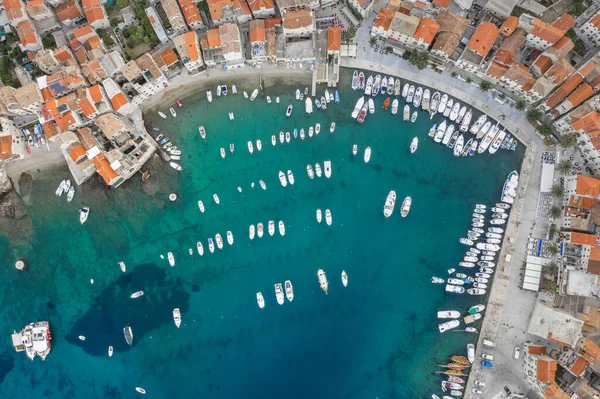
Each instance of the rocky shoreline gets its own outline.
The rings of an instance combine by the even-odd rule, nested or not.
[[[32,181],[32,177],[27,173],[22,173],[18,181],[21,193],[18,193],[7,174],[4,170],[0,170],[0,229],[7,237],[14,249],[16,256],[19,247],[30,247],[33,230],[33,224],[31,219],[21,197],[24,192],[28,193],[31,187]]]

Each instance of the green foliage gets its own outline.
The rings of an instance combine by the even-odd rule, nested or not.
[[[549,275],[555,275],[558,269],[558,265],[556,261],[553,260],[549,262],[542,266],[544,273],[548,274]]]
[[[106,30],[102,29],[99,29],[95,32],[97,32],[99,36],[102,40],[105,46],[110,47],[116,44],[115,43],[115,42],[111,36]]]
[[[130,5],[130,1],[128,0],[116,0],[116,6],[120,9],[122,9],[128,7]]]
[[[570,133],[564,135],[560,137],[559,141],[560,145],[564,148],[570,148],[574,147],[577,143],[577,135],[574,133]]]
[[[556,198],[560,198],[564,196],[565,191],[564,187],[560,184],[556,183],[551,186],[551,195]]]
[[[458,75],[459,74],[455,71],[452,71],[451,76],[454,78],[456,78]]]
[[[369,41],[370,45],[374,45],[377,41],[377,38],[373,36],[371,37],[370,37]]]
[[[537,128],[541,136],[542,135],[543,137],[547,137],[552,135],[552,130],[549,125],[545,124],[543,124]]]
[[[542,114],[542,113],[540,110],[536,109],[531,109],[527,111],[526,116],[527,120],[532,124],[536,122],[541,118]]]
[[[347,31],[342,34],[342,42],[347,45],[353,42],[357,30],[355,26],[352,25]]]
[[[153,47],[158,45],[159,41],[151,25],[145,12],[146,4],[142,1],[137,1],[133,3],[136,16],[140,24],[134,27],[143,29],[142,30],[140,43],[143,42],[148,44]],[[140,33],[138,33],[138,29],[135,29],[135,35],[131,35],[131,31],[129,37],[134,36],[134,42],[140,39]],[[126,30],[133,27],[129,26],[123,32],[124,35]],[[135,46],[130,45],[129,40],[127,45],[131,47]],[[200,3],[206,3],[204,1]],[[164,13],[161,7],[160,9]],[[125,36],[127,38],[129,36]]]
[[[560,207],[556,206],[552,206],[549,210],[549,215],[552,219],[556,219],[560,217],[562,215],[562,211]]]
[[[205,13],[209,13],[209,8],[207,3],[206,0],[202,1],[200,1],[197,5],[200,11],[204,11]]]
[[[516,103],[515,108],[520,111],[524,110],[526,107],[526,102],[523,100],[518,100]]]
[[[427,53],[423,52],[414,51],[410,54],[409,58],[409,62],[415,66],[420,70],[424,69],[427,67],[428,63],[428,58]]]
[[[577,18],[578,17],[585,12],[587,8],[583,1],[579,1],[571,6],[568,10],[567,13],[573,16],[573,18]]]
[[[124,36],[128,39],[126,44],[130,47],[134,47],[144,42],[144,30],[142,26],[138,25],[127,26],[123,31]]]
[[[54,37],[50,34],[48,34],[42,38],[42,42],[44,49],[55,49],[56,47],[56,43]]]
[[[166,30],[170,29],[172,26],[170,23],[165,11],[160,2],[158,2],[157,4],[156,2],[155,10],[159,16],[163,25],[165,29]]]
[[[472,83],[472,79],[469,77],[467,77],[466,82],[467,83],[469,84]]]
[[[403,53],[402,58],[405,60],[409,60],[412,54],[412,51],[411,50],[407,50]]]
[[[489,91],[492,87],[492,83],[486,80],[482,80],[479,86],[481,91],[484,92],[485,92]]]
[[[20,87],[20,83],[13,73],[15,67],[14,63],[9,57],[5,56],[0,58],[0,78],[3,84],[9,86],[16,88]]]
[[[559,253],[559,248],[556,244],[552,243],[548,245],[547,245],[546,249],[550,255],[554,256],[555,255]]]
[[[544,285],[543,283],[544,288],[542,290],[549,293],[554,294],[556,294],[558,291],[558,284],[553,280],[544,280]]]
[[[19,40],[18,36],[14,33],[10,32],[12,33],[8,33],[5,35],[6,41],[9,44],[13,44],[19,41]]]
[[[556,171],[560,173],[562,175],[567,175],[571,173],[572,171],[572,164],[570,160],[565,158],[566,159],[561,159],[557,165],[556,166]]]

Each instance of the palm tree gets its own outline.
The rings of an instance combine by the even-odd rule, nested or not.
[[[541,117],[542,116],[542,112],[540,110],[536,109],[530,109],[526,114],[527,119],[530,123],[534,123],[538,121]]]
[[[550,255],[554,256],[554,255],[558,254],[559,250],[559,248],[556,244],[552,243],[552,244],[547,245],[546,249]]]
[[[377,41],[376,37],[371,37],[369,40],[370,45],[374,45]]]
[[[544,273],[548,274],[549,275],[555,275],[558,269],[558,265],[556,261],[552,260],[551,261],[542,266]]]
[[[569,148],[574,147],[577,143],[577,137],[575,133],[570,133],[560,137],[559,142],[560,145],[564,148]]]
[[[466,83],[470,84],[472,81],[473,80],[469,77],[467,77],[466,82]]]
[[[548,233],[549,237],[552,237],[559,232],[559,230],[555,224],[551,224],[548,230]]]
[[[562,211],[560,207],[556,206],[552,206],[549,210],[549,215],[552,219],[556,219],[560,217],[562,215]]]
[[[520,111],[524,110],[526,106],[527,103],[523,100],[518,100],[515,105],[515,108]]]
[[[558,284],[553,280],[545,280],[544,285],[544,289],[542,290],[552,294],[556,294],[558,291]]]
[[[492,83],[486,80],[482,80],[479,86],[481,91],[484,92],[485,92],[489,91],[492,87]]]
[[[455,71],[452,71],[451,76],[454,78],[456,78],[458,75],[459,74]]]
[[[571,173],[572,169],[572,164],[570,160],[568,159],[563,159],[559,161],[560,162],[556,165],[556,169],[562,176],[567,175]]]
[[[551,195],[554,197],[559,198],[563,197],[565,192],[564,187],[560,184],[553,184],[551,188]]]

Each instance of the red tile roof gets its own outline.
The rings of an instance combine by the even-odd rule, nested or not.
[[[55,11],[57,18],[60,22],[64,22],[68,20],[74,20],[83,17],[79,9],[75,0],[69,0],[65,3],[61,4],[57,7],[56,7]]]
[[[119,177],[119,176],[110,165],[110,163],[104,154],[101,153],[92,159],[96,167],[98,174],[102,177],[106,184],[112,184],[113,180]]]
[[[504,36],[508,36],[513,33],[518,26],[518,18],[515,16],[509,16],[504,22],[501,28],[501,32]]]
[[[574,74],[561,85],[549,99],[545,102],[546,106],[552,109],[568,96],[583,80],[582,76],[579,74]]]
[[[467,44],[467,48],[477,53],[483,57],[487,56],[499,34],[498,27],[497,29],[496,25],[490,22],[483,22],[476,30],[471,38]]]
[[[341,28],[339,27],[329,27],[328,30],[328,46],[327,50],[330,51],[339,51],[341,48]]]
[[[434,19],[428,18],[422,18],[413,36],[416,40],[422,39],[424,43],[431,44],[434,38],[440,27],[440,26]]]
[[[386,31],[388,30],[390,26],[394,16],[394,11],[391,10],[387,8],[384,7],[380,9],[379,13],[378,13],[374,22],[373,27],[377,27],[381,28]]]

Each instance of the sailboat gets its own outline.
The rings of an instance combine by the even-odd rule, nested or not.
[[[327,278],[325,272],[321,269],[319,269],[317,274],[319,283],[322,290],[327,294],[328,290],[328,283]]]

